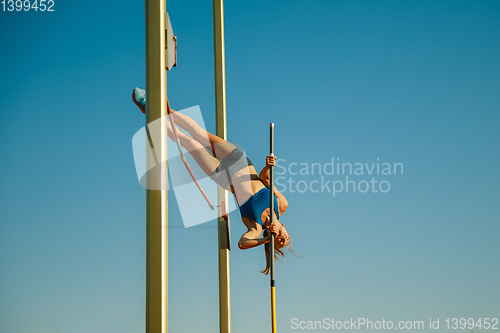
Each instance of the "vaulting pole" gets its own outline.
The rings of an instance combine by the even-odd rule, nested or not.
[[[230,287],[230,263],[229,252],[230,248],[229,239],[229,216],[226,221],[222,218],[224,207],[219,207],[227,204],[228,200],[228,192],[218,186],[218,198],[217,205],[219,206],[218,216],[218,257],[219,279],[219,321],[221,333],[231,333]],[[213,0],[214,53],[215,79],[216,124],[216,135],[227,141],[226,106],[225,66],[224,33],[223,0]]]
[[[165,122],[161,122],[161,136],[154,147],[147,147],[146,163],[148,172],[146,177],[146,333],[167,333],[167,304],[168,286],[167,282],[168,270],[167,261],[168,239],[167,178],[167,135]],[[166,70],[165,59],[165,19],[166,7],[165,0],[145,0],[146,56],[146,125],[166,115]],[[161,190],[150,190],[156,188],[161,183]],[[157,161],[164,164],[153,164]],[[150,155],[156,155],[156,159]]]
[[[275,276],[274,243],[274,233],[271,233],[270,238],[270,275],[271,297],[271,317],[272,333],[277,333],[276,324],[276,315],[275,292]],[[274,223],[274,167],[270,166],[269,174],[270,184],[270,224]],[[274,123],[270,123],[270,156],[274,156]]]

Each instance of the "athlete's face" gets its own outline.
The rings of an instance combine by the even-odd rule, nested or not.
[[[275,245],[280,248],[285,247],[288,243],[290,238],[288,233],[283,223],[281,229],[275,240]]]

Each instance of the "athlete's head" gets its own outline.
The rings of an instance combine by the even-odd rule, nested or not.
[[[284,247],[289,243],[290,237],[286,229],[284,224],[280,225],[282,226],[280,231],[278,235],[274,237],[275,241],[275,250],[276,248],[280,249]]]

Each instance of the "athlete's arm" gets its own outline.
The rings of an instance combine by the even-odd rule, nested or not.
[[[259,177],[265,186],[269,188],[270,186],[269,172],[270,166],[275,166],[276,156],[267,156],[266,159],[266,166],[260,171],[259,176]],[[288,203],[284,195],[281,193],[275,188],[274,189],[274,193],[276,196],[278,200],[279,212],[280,216],[285,212],[288,206]]]
[[[247,249],[255,247],[269,242],[270,240],[270,236],[263,237],[261,238],[257,238],[260,236],[261,232],[254,228],[252,228],[243,234],[240,239],[238,243],[238,247],[243,250],[243,249]]]
[[[288,207],[288,202],[284,195],[281,193],[276,189],[274,189],[274,192],[278,200],[279,211],[280,217],[285,212]]]
[[[265,186],[269,188],[270,184],[269,173],[270,166],[274,166],[276,157],[274,156],[267,156],[266,159],[266,166],[260,171],[259,176],[259,177]]]

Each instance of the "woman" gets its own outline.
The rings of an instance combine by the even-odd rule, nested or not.
[[[191,137],[179,130],[177,133],[182,146],[191,154],[197,163],[206,174],[219,185],[234,194],[238,203],[243,222],[248,230],[242,235],[238,243],[239,249],[248,249],[265,244],[266,262],[266,268],[261,272],[268,274],[270,269],[269,246],[271,232],[275,234],[275,260],[278,256],[285,257],[282,248],[286,247],[292,252],[290,237],[284,225],[278,221],[289,205],[284,195],[275,189],[274,208],[274,221],[270,226],[270,212],[269,167],[275,165],[276,156],[267,156],[266,165],[258,175],[252,163],[241,150],[231,143],[203,129],[192,118],[171,109],[175,125],[176,125],[188,132]],[[146,95],[144,90],[135,87],[132,94],[132,98],[135,104],[145,113]],[[173,140],[175,139],[169,122],[167,128],[168,136]]]

